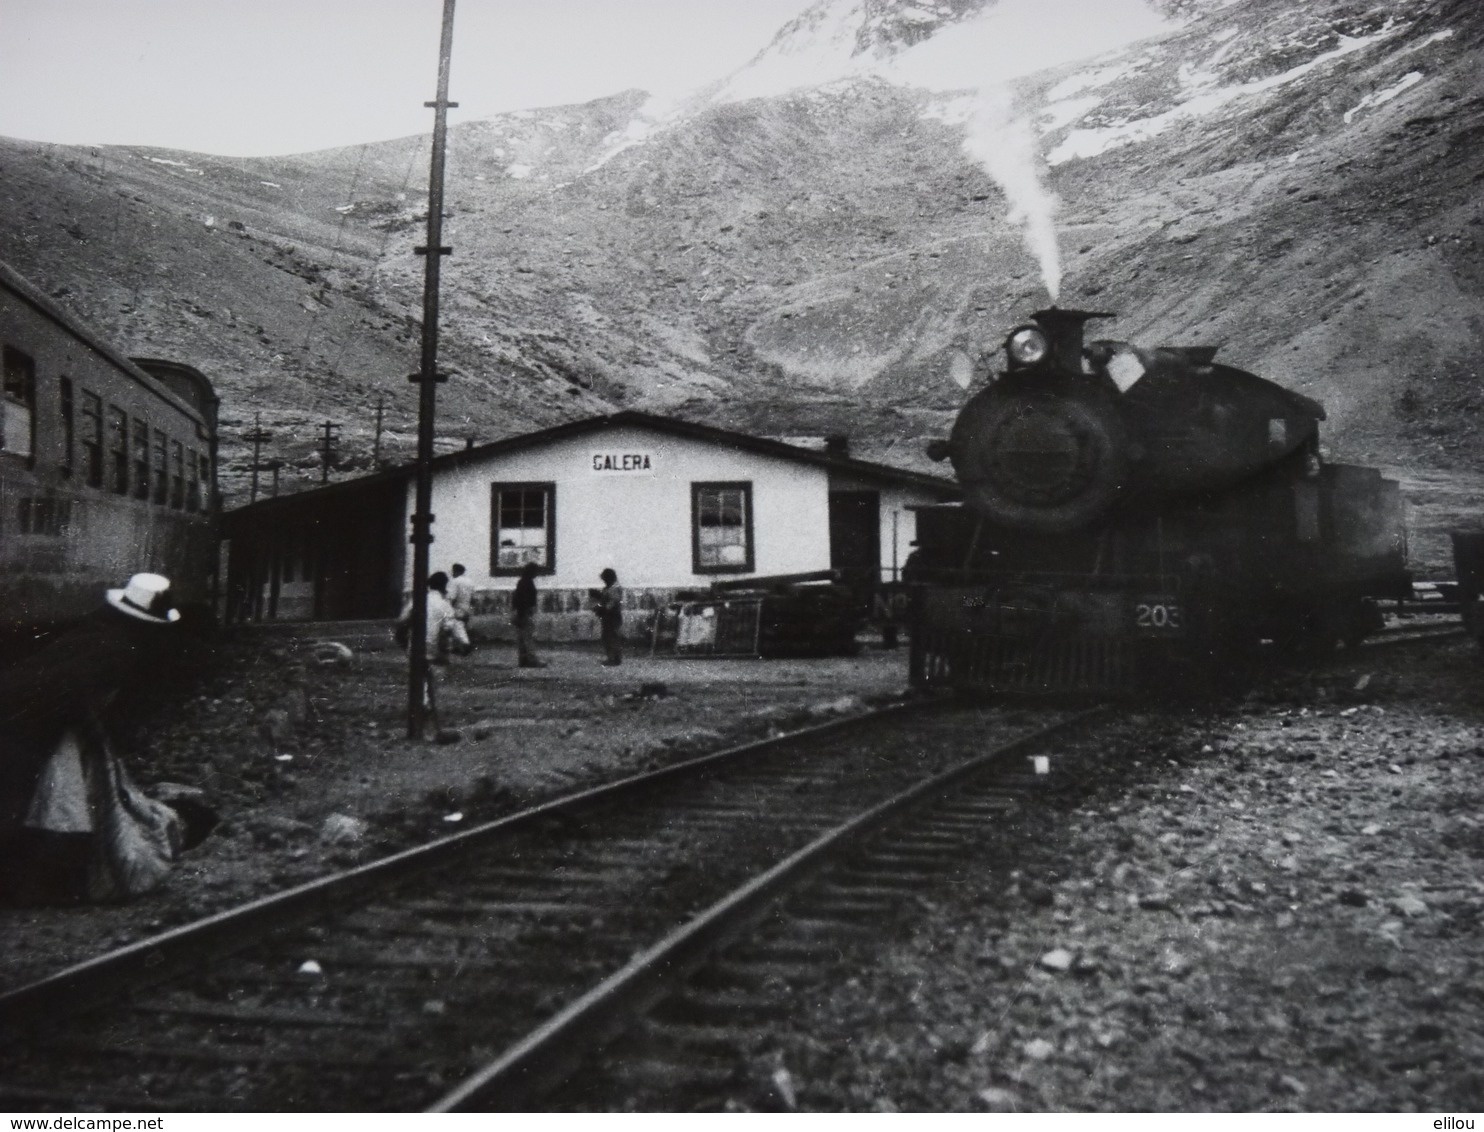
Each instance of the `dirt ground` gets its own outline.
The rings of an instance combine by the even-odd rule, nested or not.
[[[168,927],[535,803],[541,799],[739,741],[861,710],[906,692],[906,651],[866,647],[857,657],[789,660],[685,660],[629,654],[621,668],[602,668],[597,645],[545,649],[546,669],[515,668],[512,646],[490,645],[439,670],[440,726],[448,742],[407,740],[406,660],[384,630],[356,626],[345,635],[356,647],[348,664],[321,662],[315,644],[281,633],[245,631],[192,655],[191,700],[143,712],[121,729],[120,751],[140,784],[169,781],[204,787],[221,811],[223,822],[201,846],[184,856],[165,886],[125,906],[0,909],[0,987],[15,986]]]
[[[1399,648],[1363,649],[1318,673],[1288,673],[1232,703],[1145,713],[1108,738],[1107,756],[1134,764],[1067,812],[1048,812],[1017,872],[965,869],[947,890],[929,892],[881,938],[876,956],[789,1012],[769,1061],[788,1070],[801,1108],[832,1110],[1470,1111],[1484,1104],[1484,789],[1484,662],[1462,636]],[[869,647],[852,659],[694,662],[639,656],[606,670],[592,647],[548,651],[550,668],[518,670],[507,647],[491,646],[443,672],[441,722],[457,742],[405,739],[405,663],[399,652],[358,650],[348,665],[322,664],[315,645],[259,633],[227,640],[200,661],[198,692],[163,724],[126,731],[120,745],[144,782],[165,778],[208,787],[223,808],[224,824],[154,893],[123,907],[0,909],[0,986],[13,986],[164,928],[574,788],[774,730],[838,716],[905,692],[906,654]]]

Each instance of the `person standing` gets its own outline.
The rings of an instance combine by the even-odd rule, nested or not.
[[[454,615],[453,607],[446,597],[448,575],[439,570],[428,577],[426,644],[428,660],[433,664],[446,665],[450,640],[459,655],[466,655],[471,646],[462,624]],[[398,619],[397,625],[399,642],[410,631],[413,603],[409,600]]]
[[[535,580],[539,568],[535,562],[527,562],[522,568],[512,598],[512,620],[516,630],[517,659],[519,667],[529,667],[538,668],[547,666],[539,658],[534,649],[534,616],[538,601]]]
[[[467,577],[464,565],[460,563],[453,563],[451,567],[451,578],[448,588],[448,599],[453,608],[455,617],[463,627],[466,640],[471,620],[474,589],[472,581]]]
[[[605,584],[601,590],[590,591],[594,602],[593,608],[599,618],[602,642],[605,654],[603,666],[619,666],[622,662],[622,648],[623,592],[618,583],[618,576],[612,568],[605,568],[599,577]]]

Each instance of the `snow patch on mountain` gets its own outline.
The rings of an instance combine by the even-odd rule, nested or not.
[[[880,67],[881,76],[892,81],[931,90],[977,89],[1004,83],[1170,31],[1172,26],[1140,0],[1106,0],[1093,7],[1070,0],[1003,0],[975,17],[940,29],[934,36],[908,48]]]
[[[869,78],[935,92],[980,91],[1083,58],[1105,57],[1137,41],[1169,31],[1176,27],[1141,0],[1101,0],[1091,7],[1081,0],[1000,0],[967,17],[945,4],[906,4],[891,11],[891,22],[923,28],[920,38],[902,47],[880,35],[888,17],[863,0],[822,0],[785,26],[771,44],[748,64],[708,88],[678,96],[650,96],[623,129],[610,133],[590,172],[663,131],[715,106]],[[1137,60],[1105,68],[1086,77],[1080,90],[1113,82],[1141,65]]]
[[[1074,74],[1048,89],[1045,96],[1049,103],[1055,103],[1085,90],[1104,88],[1118,81],[1138,73],[1151,63],[1155,57],[1146,54],[1132,59]]]
[[[1181,65],[1178,76],[1187,97],[1169,110],[1154,116],[1100,127],[1074,130],[1046,156],[1048,164],[1055,166],[1073,160],[1094,157],[1115,148],[1148,140],[1159,135],[1176,123],[1210,114],[1237,100],[1256,96],[1293,83],[1339,59],[1374,46],[1388,39],[1401,29],[1390,22],[1368,36],[1341,36],[1338,46],[1284,72],[1251,82],[1220,86],[1220,74],[1211,69],[1214,57],[1208,58],[1202,66]]]
[[[1077,98],[1069,98],[1047,104],[1043,109],[1037,120],[1041,134],[1048,134],[1079,120],[1103,101],[1099,96],[1090,95]]]
[[[1350,124],[1358,112],[1384,104],[1422,80],[1423,74],[1419,71],[1412,71],[1388,88],[1366,95],[1353,107],[1344,113],[1345,124]]]

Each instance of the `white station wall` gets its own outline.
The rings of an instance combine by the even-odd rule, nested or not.
[[[713,580],[746,575],[693,573],[691,485],[696,482],[740,481],[752,483],[754,574],[767,575],[826,569],[830,563],[827,471],[822,468],[631,426],[620,426],[435,472],[432,501],[434,521],[430,570],[447,570],[453,562],[463,562],[477,589],[513,589],[515,577],[491,575],[491,484],[547,481],[555,484],[555,574],[540,578],[542,589],[600,587],[599,572],[611,565],[626,588],[706,586]],[[594,456],[647,454],[652,469],[647,472],[594,471]],[[410,484],[406,511],[410,514],[413,496]],[[410,585],[411,554],[405,583]]]

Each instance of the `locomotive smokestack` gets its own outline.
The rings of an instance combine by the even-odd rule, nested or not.
[[[1048,340],[1052,365],[1065,372],[1082,373],[1082,354],[1084,343],[1084,327],[1086,322],[1092,319],[1116,317],[1112,313],[1062,309],[1054,306],[1048,309],[1036,312],[1031,316],[1045,332]]]

